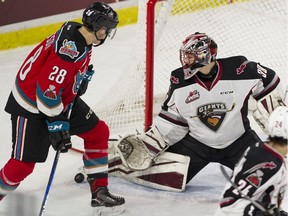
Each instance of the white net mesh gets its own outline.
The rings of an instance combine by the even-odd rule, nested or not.
[[[196,32],[204,32],[213,38],[218,45],[218,58],[226,57],[236,55],[245,55],[249,60],[258,62],[273,69],[279,74],[283,81],[282,88],[282,95],[284,92],[284,85],[288,84],[287,75],[287,0],[237,0],[232,1],[224,0],[167,0],[157,3],[156,8],[155,32],[154,91],[154,116],[156,116],[160,109],[160,105],[168,89],[169,83],[170,72],[176,68],[181,66],[179,59],[179,48],[182,41],[189,35]],[[134,55],[124,69],[125,74],[113,89],[109,95],[113,95],[112,99],[107,98],[102,102],[102,106],[94,109],[98,116],[107,122],[110,128],[112,135],[134,133],[137,131],[143,131],[144,126],[145,76],[145,46],[146,38],[145,34],[146,18],[146,1],[139,0],[139,9],[136,39],[137,49]]]

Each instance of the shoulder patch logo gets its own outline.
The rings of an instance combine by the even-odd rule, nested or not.
[[[172,75],[170,79],[173,84],[179,84],[179,79],[173,76]]]
[[[239,67],[239,68],[236,69],[237,73],[237,75],[239,75],[243,73],[245,68],[246,68],[246,66],[249,62],[247,59],[246,61],[242,63]]]
[[[188,97],[186,98],[185,103],[187,103],[187,104],[200,98],[200,94],[197,90],[193,90],[195,91],[189,93]]]
[[[72,58],[73,59],[79,55],[79,51],[78,53],[77,48],[74,41],[68,41],[66,38],[63,42],[62,46],[59,50],[59,53],[65,55],[66,55]]]

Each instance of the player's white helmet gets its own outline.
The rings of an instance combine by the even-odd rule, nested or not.
[[[284,106],[279,106],[272,112],[268,120],[268,133],[270,137],[277,137],[282,138],[287,140],[288,138],[288,107]]]
[[[203,33],[196,32],[196,33],[189,35],[182,43],[182,45],[180,49],[180,60],[184,70],[185,76],[189,78],[196,74],[200,68],[204,66],[209,64],[212,61],[216,60],[217,50],[217,45],[215,41],[210,37]],[[187,54],[193,54],[195,59],[193,63],[189,65],[185,62],[185,59]]]

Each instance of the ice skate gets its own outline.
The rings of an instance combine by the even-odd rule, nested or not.
[[[91,204],[92,207],[95,207],[94,215],[104,216],[107,215],[115,216],[120,214],[124,211],[124,207],[123,205],[125,202],[125,198],[118,196],[111,195],[107,187],[99,187],[96,191],[92,193],[92,197]]]

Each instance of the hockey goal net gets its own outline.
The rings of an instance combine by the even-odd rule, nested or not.
[[[179,0],[139,0],[138,7],[138,19],[134,53],[126,68],[122,68],[125,75],[117,83],[108,94],[114,96],[105,98],[94,111],[102,119],[108,124],[112,135],[142,132],[153,120],[160,110],[160,105],[164,99],[169,86],[169,77],[172,70],[181,66],[179,59],[179,48],[182,41],[189,35],[196,32],[204,32],[213,38],[218,43],[218,58],[236,55],[244,55],[250,60],[258,62],[275,70],[282,79],[282,95],[288,82],[287,75],[287,0]],[[147,41],[146,35],[148,31]]]

